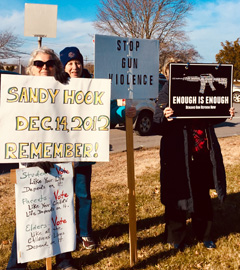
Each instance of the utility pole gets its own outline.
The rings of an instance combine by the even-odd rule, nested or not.
[[[42,46],[42,37],[38,37],[38,48],[41,48]]]
[[[21,70],[21,65],[20,58],[22,57],[18,57],[18,65],[19,69],[18,67],[19,71],[18,69],[19,73],[20,75],[22,71]]]

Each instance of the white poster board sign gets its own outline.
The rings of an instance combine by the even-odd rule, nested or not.
[[[38,4],[30,4],[26,3],[25,6],[24,28],[24,36],[45,37],[52,38],[56,38],[57,24],[57,10],[58,6],[56,5]]]
[[[133,38],[99,35],[95,35],[95,78],[108,78],[112,80],[112,90],[111,99],[135,99],[156,98],[158,95],[159,61],[159,42],[155,40],[137,39]]]
[[[73,195],[73,171],[71,163],[63,163],[59,164],[55,164],[51,170],[50,174],[45,173],[42,169],[35,167],[16,170],[16,179],[17,181],[15,186],[16,202],[17,243],[18,263],[22,263],[41,259],[51,257],[55,255],[75,250],[76,242],[76,234]]]
[[[109,140],[110,118],[110,101],[111,81],[106,79],[95,79],[73,78],[65,85],[61,84],[52,77],[9,75],[2,75],[1,79],[1,96],[0,119],[1,123],[0,132],[0,163],[6,163],[48,161],[55,162],[82,161],[109,161]]]

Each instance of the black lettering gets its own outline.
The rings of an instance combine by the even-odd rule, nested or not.
[[[138,66],[138,59],[136,58],[129,58],[126,60],[126,58],[122,58],[122,68],[126,68],[126,62],[127,60],[127,67],[130,68],[137,68]]]
[[[117,50],[120,51],[121,49],[121,41],[119,40],[117,40]]]
[[[132,66],[132,58],[128,58],[128,68],[131,68]]]
[[[123,40],[124,46],[124,51],[126,51],[126,45],[127,41],[125,40]]]
[[[127,85],[129,85],[130,84],[129,75],[128,73],[127,78]]]
[[[150,75],[149,82],[150,85],[153,85],[153,75]]]
[[[135,58],[133,60],[133,68],[136,68],[137,69],[138,64],[138,60],[139,59]]]
[[[133,75],[132,78],[133,85],[137,84],[136,83],[136,75]]]
[[[124,83],[124,75],[122,73],[120,76],[120,84],[123,85]]]
[[[124,58],[122,58],[122,68],[125,68],[126,66],[126,59]]]
[[[127,40],[122,40],[124,41],[118,40],[117,41],[117,50],[120,51],[123,49],[125,52],[127,48],[127,46],[129,46],[129,50],[132,51],[134,50],[134,43],[133,41],[127,42]],[[140,48],[140,43],[141,42],[137,41],[136,40],[135,45],[136,46],[135,50],[138,51],[139,46]],[[121,42],[123,43],[123,48],[121,43]]]
[[[137,85],[153,85],[154,79],[153,75],[139,74],[109,74],[109,78],[113,80],[115,79],[115,82],[113,81],[116,85],[120,84],[121,85],[125,85],[123,84],[130,85],[130,84]]]
[[[142,84],[142,76],[141,75],[137,75],[137,84],[140,85]]]
[[[133,51],[133,41],[130,41],[129,43],[129,47],[130,51]]]
[[[137,51],[140,45],[139,41],[136,41],[136,51]]]
[[[143,78],[143,84],[146,85],[147,83],[147,75],[144,75]]]

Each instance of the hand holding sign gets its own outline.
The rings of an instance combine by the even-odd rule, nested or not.
[[[173,115],[174,111],[169,107],[166,107],[164,110],[164,115],[167,119],[168,121],[172,121],[173,119],[174,118],[169,118]]]
[[[229,109],[230,115],[230,120],[232,120],[232,119],[235,115],[235,109],[236,108],[232,107]]]

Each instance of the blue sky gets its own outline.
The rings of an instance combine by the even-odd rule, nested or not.
[[[208,63],[215,62],[215,56],[221,48],[221,42],[230,41],[235,41],[240,35],[239,16],[240,4],[240,0],[192,0],[194,7],[193,11],[188,15],[187,20],[186,30],[191,43],[203,58],[199,62]],[[43,38],[42,44],[54,49],[57,53],[66,46],[75,46],[79,47],[85,59],[94,60],[93,48],[93,35],[97,33],[92,24],[96,17],[97,9],[97,5],[101,5],[99,0],[48,0],[40,1],[36,0],[32,1],[28,0],[27,3],[44,4],[49,4],[58,5],[57,38]],[[31,37],[24,37],[24,13],[25,1],[21,0],[0,0],[0,31],[9,30],[23,39],[24,45],[21,50],[29,53],[37,47],[37,38]],[[20,58],[23,63],[29,56],[27,55]],[[36,19],[41,23],[41,17]],[[12,61],[18,61],[13,59]]]

